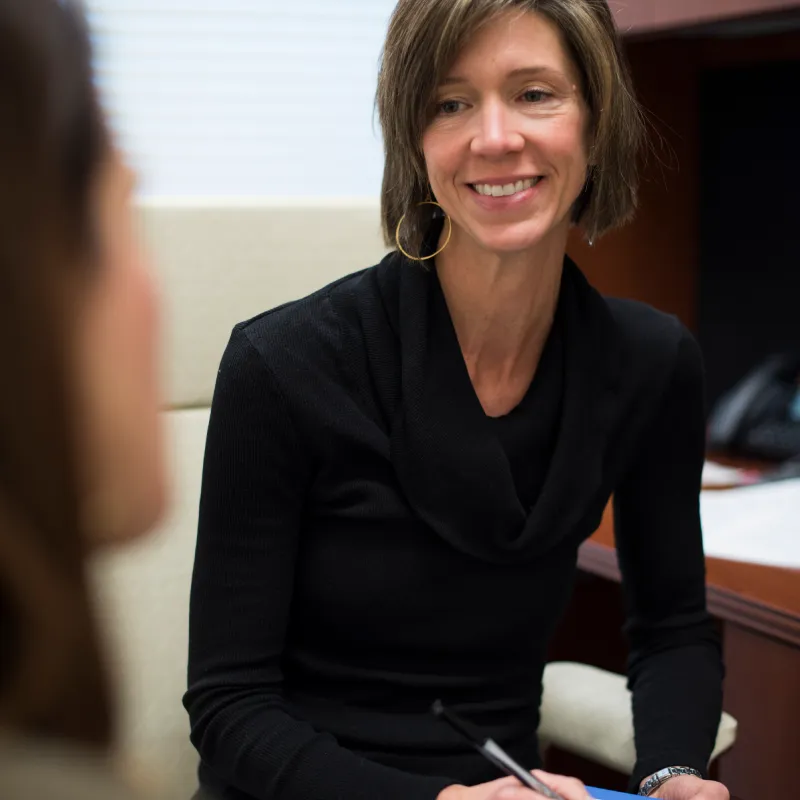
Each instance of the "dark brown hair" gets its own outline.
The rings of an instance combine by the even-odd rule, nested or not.
[[[422,134],[430,122],[436,89],[468,40],[490,20],[506,12],[539,13],[558,28],[568,52],[581,75],[583,95],[590,113],[589,128],[592,166],[585,190],[573,208],[573,222],[580,224],[590,241],[629,219],[635,210],[637,195],[637,155],[643,140],[643,118],[635,97],[614,20],[605,0],[403,0],[399,0],[391,19],[382,57],[377,96],[377,107],[384,139],[385,159],[382,193],[382,221],[386,244],[393,244],[397,225],[405,213],[403,244],[411,252],[419,252],[425,232],[425,221],[412,214],[418,203],[426,199],[430,191],[421,144]]]
[[[51,0],[2,0],[0,7],[0,362],[4,374],[0,396],[0,728],[14,733],[105,745],[111,737],[107,695],[85,574],[85,541],[81,534],[69,362],[76,301],[93,268],[92,194],[99,169],[108,152],[108,141],[92,78],[89,41],[80,12],[70,3]]]

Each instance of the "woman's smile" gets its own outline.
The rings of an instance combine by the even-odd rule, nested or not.
[[[537,176],[524,178],[510,176],[497,178],[485,178],[475,182],[466,184],[471,200],[481,209],[489,212],[500,213],[513,210],[529,209],[544,187],[545,176]]]

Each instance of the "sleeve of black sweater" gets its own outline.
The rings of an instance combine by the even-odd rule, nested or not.
[[[685,330],[679,345],[674,370],[649,431],[645,435],[626,481],[615,491],[615,520],[617,545],[627,608],[626,631],[630,642],[629,683],[632,693],[637,760],[630,786],[637,789],[643,778],[666,766],[688,766],[706,774],[721,714],[722,665],[718,637],[706,609],[704,556],[699,511],[699,496],[704,455],[704,376],[701,354],[693,338]]]
[[[191,593],[188,691],[183,699],[191,719],[191,737],[206,766],[223,782],[259,800],[432,800],[453,781],[409,774],[369,761],[339,746],[335,739],[291,715],[282,696],[281,658],[290,610],[303,502],[313,469],[275,375],[241,329],[236,329],[223,357],[213,401],[206,447],[197,545]]]

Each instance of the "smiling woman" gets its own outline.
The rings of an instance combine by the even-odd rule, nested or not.
[[[589,180],[590,119],[580,86],[580,75],[561,45],[558,29],[542,17],[510,13],[482,28],[454,63],[448,76],[440,83],[434,117],[422,137],[423,153],[430,185],[455,222],[454,252],[469,246],[463,238],[495,251],[521,251],[550,236],[564,241],[574,216],[570,211]],[[527,67],[533,52],[540,65]]]
[[[209,427],[192,596],[189,683],[186,697],[204,787],[219,795],[262,800],[525,800],[538,795],[505,779],[429,712],[437,697],[528,768],[537,767],[541,682],[548,642],[569,600],[579,545],[593,533],[612,494],[619,556],[627,598],[637,755],[631,789],[644,785],[668,800],[725,800],[727,791],[704,777],[720,718],[722,674],[718,641],[705,607],[704,566],[698,504],[704,445],[702,361],[696,343],[678,321],[639,303],[599,296],[565,253],[568,229],[579,224],[591,239],[623,222],[634,212],[641,120],[609,9],[603,0],[400,0],[390,23],[377,90],[385,147],[382,211],[386,240],[398,246],[383,262],[236,327],[222,360]],[[586,799],[579,782],[544,776],[566,800]]]
[[[636,206],[637,154],[643,140],[643,125],[611,15],[605,3],[589,4],[582,0],[545,0],[537,3],[501,0],[461,3],[420,2],[401,3],[393,16],[379,80],[378,103],[385,141],[386,161],[383,184],[384,230],[391,245],[399,218],[430,193],[431,187],[421,142],[450,147],[456,130],[464,133],[468,125],[498,123],[498,113],[515,109],[526,116],[531,127],[536,120],[569,119],[584,126],[576,135],[582,137],[586,164],[576,188],[571,220],[580,223],[590,241],[630,218]],[[426,227],[426,219],[412,219],[404,229],[404,243],[411,252],[418,252]],[[443,125],[440,117],[467,116],[467,121]],[[491,35],[483,29],[500,15],[504,16],[503,25],[493,25]],[[471,63],[465,63],[464,46],[469,40],[472,52]],[[535,31],[528,16],[534,8],[538,17]],[[564,133],[563,126],[551,125],[552,134]],[[491,190],[482,193],[494,195],[496,182],[487,181]],[[451,133],[447,144],[436,132]]]

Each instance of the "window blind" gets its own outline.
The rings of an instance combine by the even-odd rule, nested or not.
[[[380,51],[394,0],[87,0],[86,7],[94,39],[96,72],[100,93],[118,139],[141,176],[144,195],[197,196],[375,197],[379,192],[382,169],[382,148],[374,110],[374,95]]]

